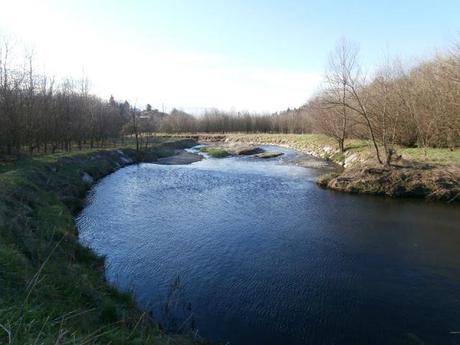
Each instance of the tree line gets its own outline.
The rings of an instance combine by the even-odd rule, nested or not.
[[[15,58],[15,53],[7,41],[0,41],[0,153],[10,155],[23,153],[69,151],[73,149],[103,147],[110,141],[121,138],[126,124],[130,121],[132,112],[136,110],[126,102],[121,103],[116,101],[112,97],[107,102],[89,93],[88,80],[84,78],[79,80],[67,79],[59,81],[45,75],[36,72],[32,53],[20,59]]]
[[[140,116],[146,119],[139,123],[141,131],[148,130],[167,133],[196,132],[213,133],[240,132],[253,133],[257,132],[272,133],[307,133],[311,131],[311,127],[306,116],[305,112],[301,109],[288,110],[280,114],[261,114],[246,112],[232,112],[215,109],[206,110],[203,114],[196,116],[187,113],[181,110],[174,109],[168,114],[163,114],[154,110],[150,116]],[[147,112],[142,112],[142,114],[150,114]]]
[[[194,116],[175,108],[168,114],[156,110],[149,105],[142,111],[126,102],[120,102],[111,97],[108,101],[90,94],[87,79],[57,81],[43,74],[36,73],[32,53],[16,60],[7,41],[0,42],[0,153],[13,154],[24,152],[54,152],[62,150],[102,147],[115,140],[123,140],[125,135],[135,136],[138,147],[142,133],[163,132],[169,133],[184,132],[205,132],[323,133],[334,138],[341,150],[345,150],[345,138],[363,138],[371,141],[377,160],[384,164],[389,164],[395,152],[395,145],[427,147],[459,147],[460,135],[460,43],[455,45],[447,52],[409,68],[397,61],[389,62],[382,66],[370,77],[364,72],[359,62],[359,51],[356,45],[342,40],[331,54],[323,84],[309,101],[301,107],[271,114],[255,114],[247,112],[228,112],[215,109],[206,110],[201,116]]]
[[[342,40],[331,54],[326,74],[322,86],[310,100],[300,108],[273,114],[257,115],[224,112],[216,110],[206,112],[203,116],[195,118],[180,111],[173,117],[164,117],[157,129],[168,132],[264,132],[287,133],[322,133],[335,138],[341,151],[345,150],[345,138],[359,138],[368,139],[372,145],[376,158],[381,164],[389,165],[394,155],[396,145],[424,147],[446,147],[452,149],[460,145],[460,43],[455,44],[448,52],[408,68],[398,60],[388,62],[378,68],[371,78],[365,74],[359,62],[359,50],[355,44]]]
[[[344,139],[352,137],[365,138],[370,140],[374,149],[376,158],[381,164],[389,165],[395,152],[395,145],[426,147],[447,147],[452,149],[460,144],[460,45],[456,44],[451,51],[446,54],[421,63],[409,69],[405,68],[399,61],[388,62],[378,69],[372,78],[367,78],[359,63],[357,46],[344,40],[337,45],[331,56],[323,89],[305,105],[305,110],[309,115],[312,125],[315,130],[335,138],[341,150],[344,151]]]

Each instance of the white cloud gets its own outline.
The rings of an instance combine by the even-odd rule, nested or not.
[[[1,3],[0,28],[33,46],[40,65],[44,65],[46,72],[57,77],[69,76],[80,77],[83,72],[90,78],[94,93],[107,98],[111,93],[117,98],[126,99],[141,106],[148,103],[160,108],[164,104],[167,108],[175,107],[191,110],[201,109],[211,107],[255,111],[276,111],[298,106],[305,102],[319,83],[321,75],[315,72],[270,69],[249,65],[234,58],[206,52],[176,51],[165,50],[152,44],[137,44],[121,39],[115,35],[108,36],[103,29],[59,9],[45,1],[21,1]]]

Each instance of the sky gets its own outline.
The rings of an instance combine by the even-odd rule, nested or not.
[[[314,0],[207,0],[99,0],[0,0],[0,33],[14,43],[16,50],[33,50],[35,61],[42,71],[57,78],[86,76],[91,80],[91,92],[107,99],[110,95],[141,107],[148,103],[161,110],[170,110],[174,107],[198,114],[207,108],[239,111],[272,112],[300,106],[318,89],[326,68],[329,54],[340,39],[344,38],[359,44],[361,64],[369,71],[389,57],[400,57],[409,63],[427,58],[448,48],[453,41],[460,38],[460,0],[350,0],[344,1]]]

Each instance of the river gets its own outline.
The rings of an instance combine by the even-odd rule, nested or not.
[[[120,289],[133,292],[137,303],[147,310],[169,330],[196,333],[218,344],[460,344],[460,210],[457,205],[452,205],[337,193],[319,188],[313,180],[325,170],[321,167],[305,168],[292,164],[300,155],[290,149],[270,147],[285,153],[281,158],[264,160],[253,157],[210,158],[188,165],[141,164],[124,168],[101,180],[89,193],[86,206],[77,219],[80,241],[98,254],[106,257],[106,277],[109,282]]]

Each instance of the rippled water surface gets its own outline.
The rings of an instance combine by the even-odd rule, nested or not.
[[[146,308],[168,328],[181,331],[193,330],[219,344],[460,344],[460,330],[460,211],[459,206],[341,194],[319,189],[312,181],[322,171],[283,164],[277,159],[263,161],[250,156],[244,158],[210,159],[184,166],[145,164],[124,168],[100,181],[91,192],[87,205],[78,219],[81,242],[106,258],[107,279],[117,287],[133,291],[139,304]],[[281,149],[286,153],[284,160],[297,157],[293,151]]]

